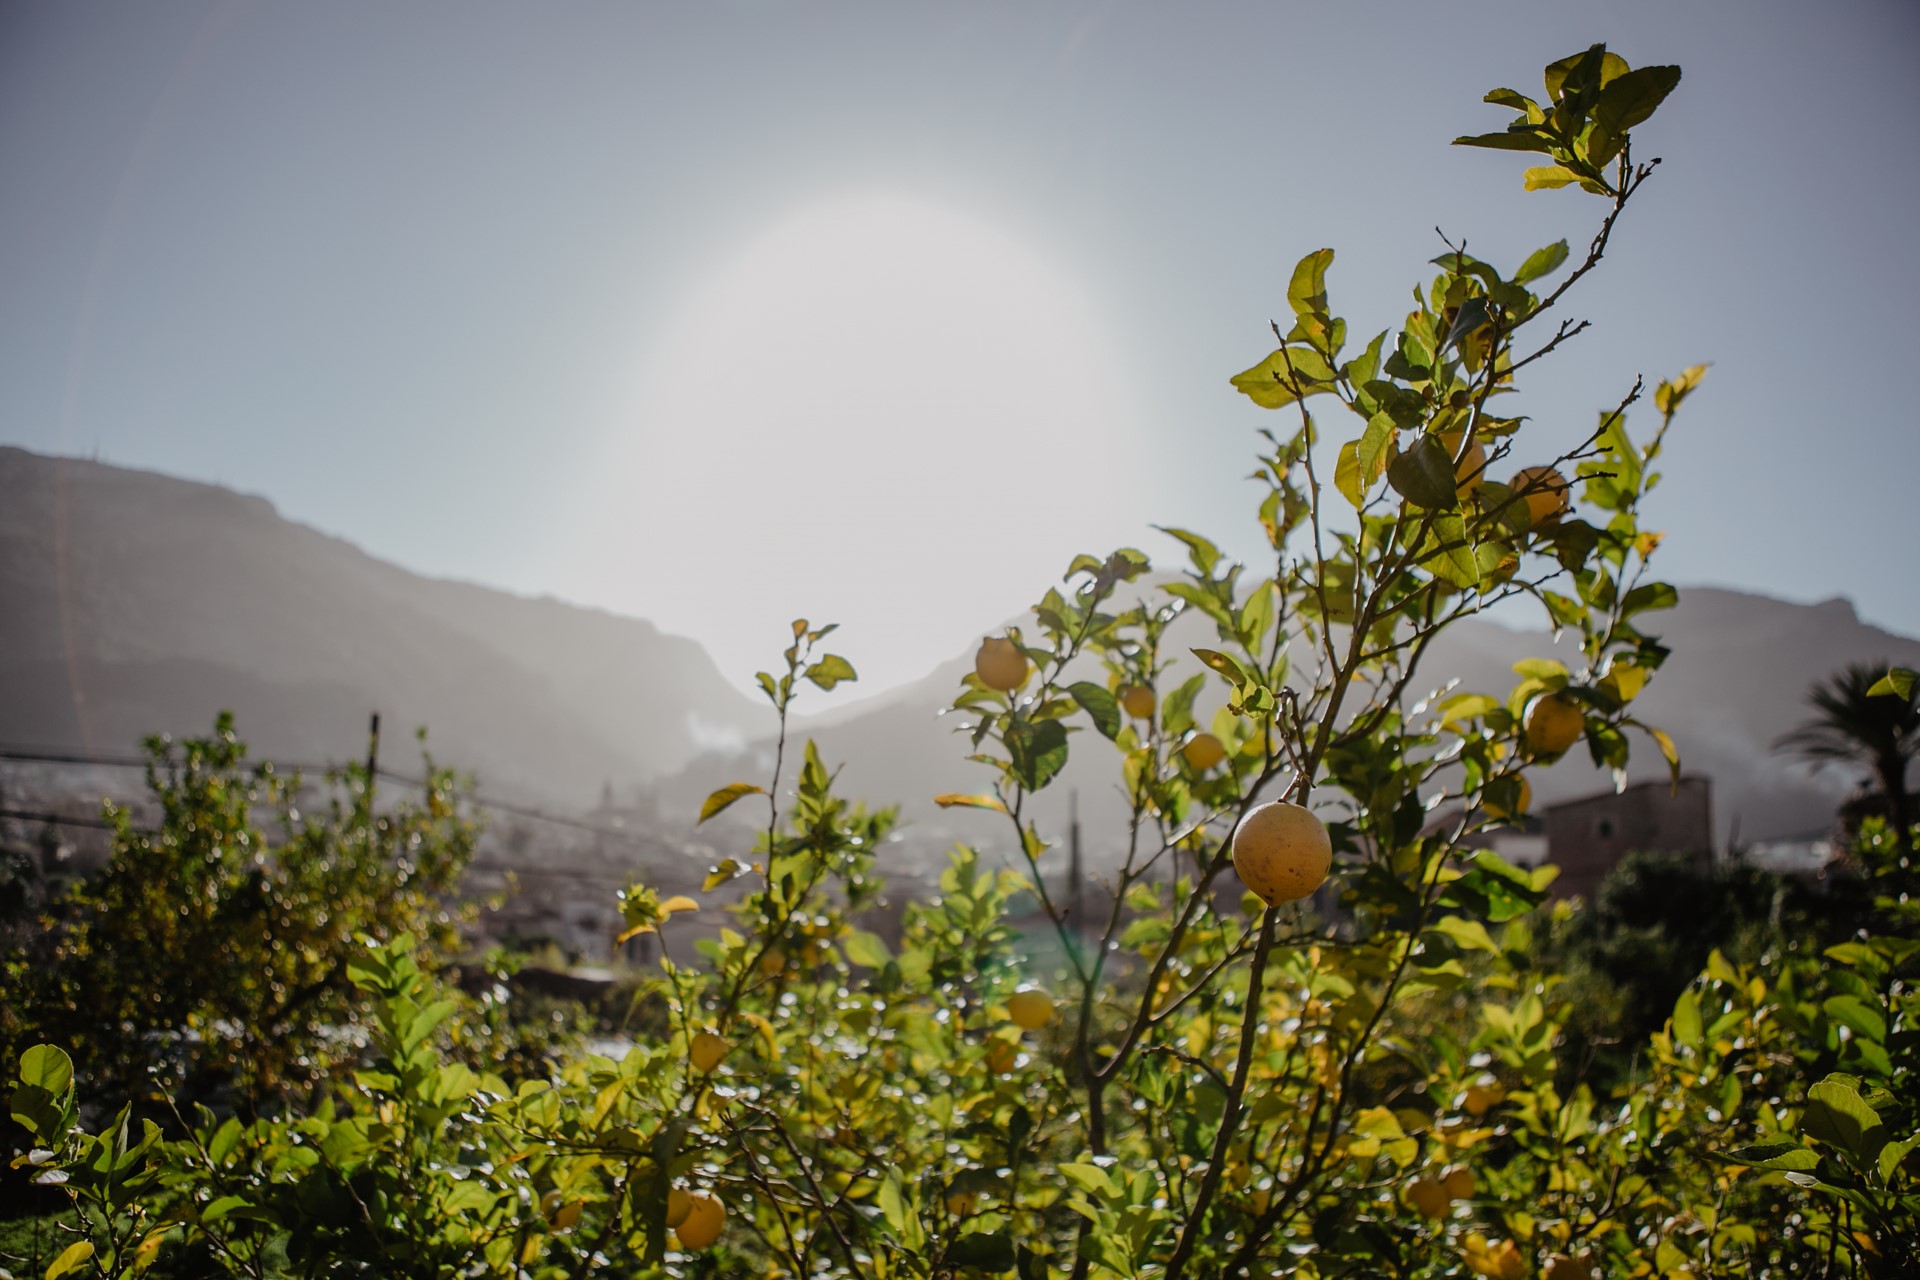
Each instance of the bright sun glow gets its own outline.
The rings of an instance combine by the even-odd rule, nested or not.
[[[631,431],[609,450],[606,493],[593,511],[604,576],[590,594],[704,643],[730,679],[743,684],[774,660],[791,617],[842,623],[834,645],[858,666],[865,692],[916,678],[1037,598],[1077,553],[1143,541],[1145,461],[1121,365],[1096,314],[1074,284],[1034,251],[987,226],[910,199],[872,193],[810,207],[780,221],[706,278],[677,311],[669,339],[645,361]]]

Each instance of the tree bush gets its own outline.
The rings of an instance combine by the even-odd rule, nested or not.
[[[126,807],[109,806],[111,854],[103,873],[74,881],[50,900],[4,967],[8,994],[0,1041],[9,1062],[36,1040],[65,1044],[95,1087],[153,1109],[161,1091],[183,1101],[219,1096],[246,1111],[306,1092],[360,1052],[341,1032],[358,997],[347,966],[366,938],[385,940],[411,931],[445,948],[457,938],[449,899],[471,856],[476,827],[462,811],[456,779],[429,762],[425,789],[374,809],[374,781],[363,764],[344,767],[319,796],[303,796],[303,780],[265,763],[251,767],[229,717],[222,716],[208,738],[148,740],[147,788],[159,820],[147,830]]]
[[[1660,536],[1639,522],[1665,433],[1700,368],[1652,388],[1653,428],[1629,433],[1638,380],[1574,447],[1554,454],[1502,397],[1585,326],[1559,316],[1658,162],[1633,160],[1632,136],[1680,79],[1676,67],[1638,68],[1598,47],[1548,65],[1543,99],[1495,90],[1513,124],[1462,143],[1543,155],[1524,185],[1590,191],[1605,209],[1584,257],[1554,243],[1505,273],[1449,242],[1403,325],[1351,351],[1326,287],[1332,251],[1309,253],[1292,273],[1276,351],[1232,382],[1289,424],[1264,434],[1258,513],[1272,559],[1252,570],[1184,529],[1185,569],[1158,580],[1135,549],[1078,558],[1021,630],[989,645],[953,703],[988,785],[939,798],[998,825],[1017,870],[963,846],[892,944],[864,928],[893,814],[849,803],[811,742],[791,751],[785,727],[796,695],[854,678],[851,664],[821,647],[831,629],[796,621],[783,669],[759,677],[782,726],[771,779],[721,788],[701,813],[765,802],[765,833],[707,878],[748,889],[697,961],[676,944],[674,918],[700,904],[634,884],[621,899],[630,932],[659,932],[666,1029],[618,1057],[580,1056],[547,1078],[515,1082],[451,1059],[435,1037],[456,1015],[405,938],[369,947],[350,971],[375,1008],[367,1057],[312,1111],[249,1121],[201,1107],[178,1140],[123,1118],[96,1131],[78,1123],[69,1059],[46,1046],[23,1057],[13,1107],[38,1144],[22,1161],[69,1189],[86,1222],[49,1278],[83,1265],[120,1276],[173,1256],[235,1275],[707,1275],[1032,1277],[1794,1275],[1837,1261],[1867,1275],[1912,1274],[1912,946],[1889,931],[1760,973],[1715,956],[1649,1045],[1647,1078],[1604,1095],[1564,1070],[1569,986],[1542,961],[1563,913],[1541,910],[1552,869],[1524,870],[1462,844],[1490,810],[1522,809],[1525,771],[1583,743],[1595,765],[1621,771],[1640,732],[1677,768],[1672,742],[1632,712],[1667,653],[1641,621],[1677,597],[1647,572]],[[1076,750],[1111,751],[1130,816],[1105,918],[1072,920],[1040,874],[1059,844],[1031,804]],[[1579,642],[1577,660],[1526,659],[1510,690],[1462,691],[1422,671],[1422,658],[1445,627],[1507,600],[1531,600]],[[1277,799],[1312,809],[1331,836],[1332,874],[1313,899],[1273,906],[1233,887],[1233,833],[1249,811]],[[1010,903],[1038,897],[1065,961],[1043,973],[1010,923]],[[1217,646],[1173,653],[1169,626],[1189,611],[1213,623]],[[1353,413],[1345,431],[1315,417],[1316,403]],[[1450,798],[1463,815],[1436,830],[1430,817]]]

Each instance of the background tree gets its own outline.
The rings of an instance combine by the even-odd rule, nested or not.
[[[361,763],[343,767],[316,796],[299,775],[251,764],[228,716],[206,738],[148,740],[147,788],[160,819],[150,830],[126,806],[110,805],[112,855],[104,869],[53,895],[18,950],[5,957],[8,1014],[0,1029],[8,1057],[42,1039],[68,1046],[84,1072],[123,1097],[151,1101],[162,1088],[183,1102],[221,1094],[247,1110],[321,1081],[354,1046],[344,1031],[358,997],[347,966],[366,942],[414,931],[440,949],[456,940],[449,898],[470,858],[477,829],[464,812],[454,776],[428,762],[423,792],[392,790],[377,809],[372,777]]]
[[[1852,663],[1810,687],[1807,700],[1817,714],[1776,741],[1775,748],[1816,762],[1864,765],[1871,771],[1880,811],[1897,830],[1911,830],[1916,817],[1907,777],[1911,763],[1920,750],[1920,695],[1909,682],[1903,692],[1891,687],[1875,692],[1888,679],[1888,663]]]

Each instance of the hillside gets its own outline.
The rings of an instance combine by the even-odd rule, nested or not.
[[[411,728],[427,724],[439,759],[474,772],[489,795],[584,810],[609,780],[623,797],[645,791],[632,815],[670,843],[685,846],[702,796],[733,778],[763,780],[771,761],[769,713],[723,679],[702,648],[640,620],[412,574],[278,515],[266,500],[158,475],[0,447],[0,742],[124,752],[147,732],[200,733],[227,707],[258,753],[293,759],[340,759],[363,751],[367,712],[378,707],[390,732],[389,760],[406,761]],[[1920,643],[1864,624],[1844,599],[1806,606],[1723,589],[1683,589],[1680,607],[1647,622],[1675,651],[1637,709],[1674,735],[1689,770],[1712,777],[1718,831],[1754,841],[1823,831],[1854,778],[1839,770],[1816,776],[1769,749],[1800,717],[1807,683],[1847,661],[1887,659],[1920,665]],[[988,814],[935,809],[932,794],[983,788],[987,776],[938,716],[970,662],[972,640],[956,637],[957,656],[916,683],[862,700],[807,692],[799,731],[816,736],[848,795],[904,804],[916,864],[956,839],[998,841],[1004,833]],[[1457,675],[1466,689],[1505,693],[1515,658],[1553,651],[1547,634],[1480,621],[1455,627],[1424,664],[1433,683]],[[1067,772],[1043,798],[1056,821],[1076,790],[1095,860],[1115,830],[1110,746],[1082,734]],[[1593,792],[1608,782],[1579,753],[1533,778],[1541,802]],[[1210,625],[1195,616],[1179,622],[1174,647],[1212,643]],[[723,818],[699,836],[730,847],[751,835]],[[1659,776],[1661,765],[1651,748],[1640,750],[1635,775]]]
[[[342,541],[286,520],[264,499],[158,475],[0,447],[0,740],[56,747],[127,751],[146,733],[204,733],[220,708],[232,709],[255,752],[297,759],[336,759],[363,751],[368,711],[381,710],[396,761],[409,757],[411,729],[426,725],[437,757],[475,772],[489,793],[574,806],[590,804],[608,779],[621,786],[666,773],[707,744],[766,731],[769,714],[725,681],[695,641],[663,634],[646,621],[409,574]]]

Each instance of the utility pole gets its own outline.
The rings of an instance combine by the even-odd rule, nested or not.
[[[371,713],[369,732],[368,750],[366,760],[366,777],[365,790],[368,814],[370,820],[373,812],[375,781],[377,775],[380,728],[380,713],[376,710]]]
[[[1071,882],[1069,889],[1070,909],[1074,930],[1084,932],[1085,927],[1084,910],[1084,872],[1080,829],[1077,812],[1077,792],[1070,792],[1069,843],[1069,874]]]

